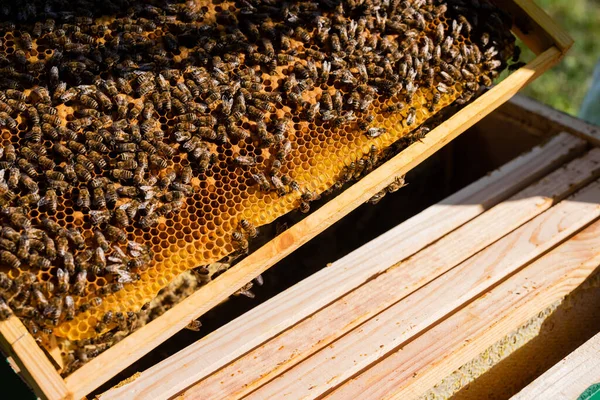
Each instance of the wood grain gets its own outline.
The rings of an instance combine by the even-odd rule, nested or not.
[[[504,199],[583,151],[586,142],[566,133],[556,136],[543,146],[537,147],[439,203],[432,206],[369,243],[245,314],[210,335],[144,372],[133,382],[102,394],[103,399],[115,398],[122,395],[149,397],[174,394],[209,374],[302,319],[308,316],[364,282],[372,276],[383,271],[389,266],[415,253],[430,243],[475,217],[491,206]],[[163,385],[166,380],[170,384]]]
[[[516,395],[511,398],[513,400],[531,400],[543,398],[551,398],[557,400],[572,400],[577,398],[591,385],[600,382],[600,333],[593,337],[535,380]]]
[[[192,397],[201,393],[206,398],[240,397],[291,367],[365,321],[468,258],[526,222],[551,207],[554,201],[561,199],[600,175],[600,148],[593,151],[548,175],[540,181],[486,212],[392,269],[367,283],[285,332],[187,390],[187,395]],[[396,265],[397,257],[382,258],[377,239],[363,247],[362,257],[353,256],[356,268],[362,268],[363,264],[369,265],[369,257],[374,257],[376,264],[382,267]],[[437,220],[442,220],[454,214],[453,207],[448,207],[445,214],[437,215]],[[294,302],[285,306],[293,314]],[[407,233],[394,229],[402,238]],[[324,286],[315,282],[314,290]]]
[[[11,357],[17,365],[22,375],[30,384],[38,396],[42,398],[53,399],[68,399],[72,398],[63,380],[47,357],[24,326],[17,317],[13,316],[7,320],[0,322],[0,344],[6,355]]]
[[[306,399],[320,395],[353,375],[393,350],[428,327],[464,305],[526,264],[558,244],[600,216],[600,181],[596,181],[571,197],[563,201],[449,271],[374,317],[289,370],[275,378],[248,396],[249,399],[283,398]],[[433,252],[425,249],[419,263],[421,269],[429,265],[443,264],[448,254]],[[458,249],[469,241],[455,241]],[[404,280],[397,280],[395,290]]]
[[[353,398],[368,399],[411,399],[420,395],[465,363],[476,357],[488,347],[516,329],[541,310],[568,294],[593,273],[598,271],[600,263],[600,222],[596,222],[459,311],[393,353],[353,379],[346,382],[327,396],[327,400]],[[555,399],[552,392],[549,396],[533,396],[537,399]]]
[[[427,158],[511,97],[520,89],[558,61],[562,54],[555,46],[542,53],[524,67],[514,72],[499,84],[431,131],[423,141],[415,143],[387,162],[309,216],[251,254],[237,265],[203,287],[176,306],[83,366],[65,379],[67,385],[75,396],[83,396],[135,361],[183,328],[192,320],[197,318],[220,303],[245,284],[327,228],[391,183],[395,176],[403,175]]]

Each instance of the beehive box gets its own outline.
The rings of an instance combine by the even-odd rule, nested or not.
[[[176,184],[181,192],[189,184],[199,191],[184,202],[176,198],[157,204],[164,216],[137,218],[138,225],[125,227],[122,231],[109,228],[105,231],[111,239],[124,242],[138,237],[129,250],[140,254],[139,277],[125,275],[126,287],[111,296],[110,291],[121,288],[118,282],[90,272],[89,288],[96,285],[104,296],[102,306],[89,308],[55,328],[53,334],[70,339],[86,339],[103,333],[113,325],[106,313],[124,314],[151,300],[158,290],[184,270],[216,261],[236,250],[244,250],[247,242],[240,227],[243,219],[253,226],[259,226],[294,208],[307,208],[307,202],[327,190],[345,175],[361,175],[349,166],[367,160],[400,138],[410,138],[409,132],[433,114],[424,104],[433,100],[433,92],[414,87],[402,93],[421,106],[392,111],[399,104],[394,95],[385,95],[371,122],[367,119],[354,121],[355,113],[341,113],[325,126],[336,135],[336,140],[323,136],[325,129],[307,121],[314,109],[303,104],[313,105],[317,95],[323,105],[322,86],[295,100],[296,106],[269,111],[269,105],[259,98],[247,108],[249,117],[260,120],[265,112],[274,114],[265,133],[260,124],[232,127],[221,135],[239,136],[236,141],[203,147],[192,155],[198,159],[194,167],[205,171],[205,177],[189,179],[185,167],[190,164],[186,155],[174,155],[172,165],[166,159],[171,150],[161,148],[150,161],[154,171],[163,169],[165,163],[178,173],[171,179],[168,168],[156,178],[169,180],[163,187]],[[570,45],[570,39],[559,30],[531,3],[502,3],[517,18],[516,32],[538,57],[408,148],[308,217],[243,260],[234,268],[222,274],[174,308],[63,379],[57,373],[33,339],[21,323],[14,316],[1,325],[6,346],[32,377],[38,389],[49,397],[81,396],[240,288],[261,272],[388,185],[468,127],[554,63]],[[92,224],[86,215],[71,208],[81,196],[81,185],[76,191],[78,197],[58,200],[56,215],[67,227],[85,229],[84,240],[91,240]],[[94,113],[79,107],[74,109],[67,104],[55,107],[58,120],[50,114],[44,115],[43,122],[76,131],[85,126]],[[267,174],[251,173],[253,164],[273,169],[271,156],[281,152],[281,174],[288,174],[291,181],[270,179],[275,190],[261,192],[252,181],[262,183]],[[257,147],[254,141],[244,137],[244,130],[256,129],[255,135],[277,133],[287,113],[291,116],[290,141],[266,137],[263,142],[279,143],[273,147]],[[28,43],[27,37],[5,37],[5,46],[13,51],[16,38],[35,58],[54,60],[52,50],[38,51],[37,42]],[[173,122],[160,117],[140,126],[144,135],[163,125],[195,130],[185,116]],[[450,87],[437,85],[449,94],[439,97],[438,109],[468,92],[464,87]],[[17,107],[22,96],[32,96],[44,104],[45,94],[41,89],[30,93],[10,92],[6,104]],[[126,96],[117,102],[130,103],[130,108],[116,111],[128,115],[144,113],[147,105]],[[138,250],[135,243],[143,245],[150,241],[155,265],[145,270],[146,249]],[[138,73],[135,86],[138,97],[147,93],[146,73]],[[77,93],[79,104],[93,109],[97,101],[87,94]],[[125,167],[118,172],[110,171],[110,178],[126,181],[131,180]],[[21,116],[13,120],[4,116],[4,124],[12,129],[26,123]],[[79,308],[97,295],[90,289],[76,300]],[[4,142],[33,139],[5,132]],[[103,148],[93,136],[85,142],[102,154]],[[300,75],[313,73],[308,66],[286,70]],[[289,77],[276,84],[282,86],[299,84]],[[87,79],[85,73],[79,78],[75,72],[82,66],[75,63],[72,79]],[[49,280],[51,267],[43,267],[42,280]],[[213,96],[210,89],[201,95],[208,104]],[[199,125],[214,124],[209,120],[191,119]],[[92,180],[84,172],[75,171],[83,181]],[[42,216],[30,215],[36,224],[43,224]],[[216,147],[222,152],[215,156],[206,155]],[[277,85],[268,79],[263,82],[266,88]],[[74,53],[81,51],[76,45],[67,43]],[[123,65],[119,67],[142,70],[140,66]],[[175,206],[184,208],[170,217]],[[104,32],[105,40],[113,40],[109,32]],[[284,74],[278,66],[271,74]],[[183,10],[184,18],[197,19]],[[23,351],[37,354],[32,360]],[[14,264],[14,260],[6,255],[5,262]],[[304,34],[301,30],[296,34],[300,42]],[[143,11],[153,15],[155,9],[148,8]],[[79,36],[85,49],[86,36]],[[117,200],[113,206],[117,208],[124,204]],[[217,216],[206,212],[219,209]],[[90,23],[84,17],[76,23]],[[197,129],[210,137],[212,132]],[[210,140],[223,140],[223,136],[216,136]],[[383,80],[381,89],[389,90]],[[341,79],[351,80],[341,72]],[[161,198],[170,198],[164,191]],[[50,334],[40,340],[52,339]]]
[[[101,400],[134,398],[205,398],[209,399],[266,398],[446,399],[456,393],[461,398],[508,398],[549,365],[547,360],[557,360],[598,331],[598,291],[600,256],[600,168],[600,149],[589,144],[597,143],[599,129],[524,98],[517,98],[502,107],[460,139],[455,149],[464,155],[465,168],[480,168],[478,158],[502,157],[498,148],[513,135],[499,168],[390,229],[355,250],[157,364],[128,371],[132,376],[99,396]],[[482,382],[458,394],[459,389],[485,372],[494,372]],[[330,232],[326,244],[337,241],[339,232]],[[497,365],[513,351],[510,365]],[[547,324],[544,335],[535,336],[541,326]],[[464,150],[475,141],[483,145]]]

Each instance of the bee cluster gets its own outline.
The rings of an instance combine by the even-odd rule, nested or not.
[[[275,0],[204,1],[56,0],[0,7],[0,72],[0,318],[15,313],[40,340],[52,334],[71,340],[89,340],[113,330],[126,334],[135,328],[140,309],[181,272],[248,251],[248,242],[261,226],[296,208],[308,213],[312,200],[366,174],[382,161],[388,148],[402,138],[402,146],[424,137],[432,123],[432,116],[449,104],[464,104],[490,85],[510,61],[519,61],[511,30],[512,19],[486,0],[337,0],[280,2]],[[404,184],[400,178],[386,191],[393,192]]]

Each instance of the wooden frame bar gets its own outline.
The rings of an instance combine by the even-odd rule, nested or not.
[[[183,328],[189,323],[224,300],[245,284],[343,217],[389,184],[395,177],[406,173],[510,98],[523,87],[560,60],[573,42],[554,22],[530,0],[506,0],[506,4],[514,4],[513,8],[522,19],[539,28],[525,33],[523,29],[515,28],[515,33],[538,54],[536,58],[429,133],[425,139],[412,145],[316,211],[247,257],[237,265],[203,287],[163,315],[129,336],[85,365],[63,380],[30,335],[26,331],[19,320],[13,318],[0,323],[0,334],[5,338],[10,338],[13,331],[25,331],[17,346],[8,345],[15,360],[26,369],[30,375],[27,380],[35,387],[39,395],[52,399],[84,396]]]

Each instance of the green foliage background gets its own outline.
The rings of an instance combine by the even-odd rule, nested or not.
[[[537,4],[543,9],[562,27],[573,37],[575,43],[561,63],[551,69],[523,90],[523,93],[555,108],[576,116],[590,84],[594,68],[597,62],[600,62],[600,0],[536,0]],[[523,60],[530,60],[533,55],[530,51],[523,51]]]

